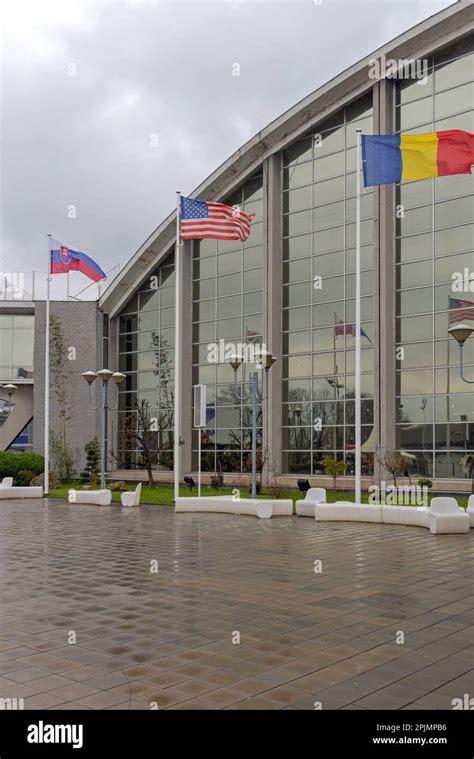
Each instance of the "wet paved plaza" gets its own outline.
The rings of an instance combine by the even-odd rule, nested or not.
[[[154,506],[134,508],[82,506],[51,499],[43,501],[0,501],[0,699],[24,699],[24,709],[272,709],[423,709],[451,709],[453,699],[474,696],[474,534],[433,536],[424,528],[376,524],[329,522],[321,525],[308,518],[284,517],[261,520],[252,517],[209,514],[174,514],[172,507]]]

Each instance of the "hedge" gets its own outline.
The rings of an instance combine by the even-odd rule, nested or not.
[[[8,451],[0,451],[0,480],[4,477],[13,477],[15,485],[18,478],[23,479],[24,473],[28,471],[32,473],[32,478],[44,472],[44,457],[36,453],[22,452],[16,453]]]

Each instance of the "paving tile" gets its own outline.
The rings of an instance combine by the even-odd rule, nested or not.
[[[474,580],[466,571],[474,535],[435,537],[423,530],[388,525],[322,524],[310,528],[309,520],[276,520],[264,525],[226,515],[176,515],[170,507],[145,505],[129,515],[127,521],[112,519],[110,509],[74,508],[61,500],[43,499],[22,504],[24,523],[18,521],[18,506],[4,499],[0,506],[0,539],[9,549],[0,552],[0,571],[10,582],[0,588],[0,696],[25,697],[25,708],[146,709],[155,701],[161,709],[314,710],[316,700],[324,709],[450,709],[452,699],[474,691],[471,663],[474,659]],[[315,580],[308,569],[308,556],[322,559],[325,574]],[[146,559],[162,556],[159,575],[150,579]],[[396,631],[405,631],[405,645],[396,645]],[[69,630],[77,632],[77,645],[68,645]],[[241,633],[241,645],[232,645],[232,631]],[[24,563],[24,544],[29,543],[28,569]],[[46,524],[49,553],[43,552]]]

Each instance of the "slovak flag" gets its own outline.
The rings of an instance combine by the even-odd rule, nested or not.
[[[51,250],[51,259],[50,274],[66,273],[70,271],[79,271],[95,282],[99,281],[107,276],[98,264],[83,252],[71,249],[59,243],[59,247]]]

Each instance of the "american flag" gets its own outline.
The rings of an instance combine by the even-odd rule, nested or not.
[[[208,202],[201,200],[195,200],[181,195],[181,235],[183,239],[200,239],[209,238],[225,240],[246,240],[250,234],[251,222],[256,214],[247,214],[236,208],[220,203]]]
[[[474,320],[474,302],[466,300],[449,297],[449,308],[450,312],[448,317],[450,325],[463,322],[466,320]]]

